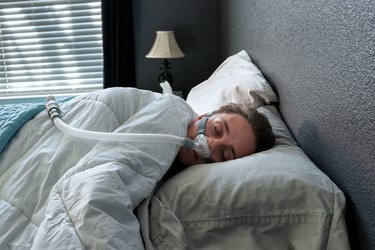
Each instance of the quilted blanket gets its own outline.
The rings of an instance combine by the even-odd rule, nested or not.
[[[177,154],[179,146],[170,144],[109,142],[79,139],[63,133],[56,129],[44,110],[25,124],[12,139],[0,156],[0,249],[144,249],[138,221],[133,211],[145,198],[149,197],[155,186],[166,172]],[[185,136],[188,123],[197,115],[181,98],[169,94],[163,95],[151,92],[128,88],[112,88],[94,92],[71,100],[61,105],[63,119],[66,123],[82,129],[111,132],[161,133]]]

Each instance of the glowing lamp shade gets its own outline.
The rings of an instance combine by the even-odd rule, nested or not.
[[[146,56],[148,58],[160,58],[164,59],[171,58],[180,58],[185,56],[184,54],[179,47],[176,41],[173,31],[156,31],[156,37],[153,45],[150,51]]]

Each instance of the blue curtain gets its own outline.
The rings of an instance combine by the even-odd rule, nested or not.
[[[133,25],[132,4],[132,0],[101,0],[102,8],[102,23],[103,45],[103,74],[104,88],[119,86],[122,87],[135,87],[134,45]]]

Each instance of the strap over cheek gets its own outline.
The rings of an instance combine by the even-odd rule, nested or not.
[[[206,125],[206,124],[208,120],[212,114],[213,113],[208,113],[199,121],[198,128],[198,134],[202,134],[205,135]]]

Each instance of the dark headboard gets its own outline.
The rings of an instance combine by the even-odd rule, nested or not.
[[[375,249],[375,100],[374,59],[375,39],[374,0],[347,0],[343,1],[307,0],[294,1],[284,0],[221,0],[222,59],[239,51],[245,49],[260,68],[277,93],[280,101],[280,109],[285,121],[302,148],[318,167],[328,175],[345,193],[347,200],[347,223],[353,249]]]

